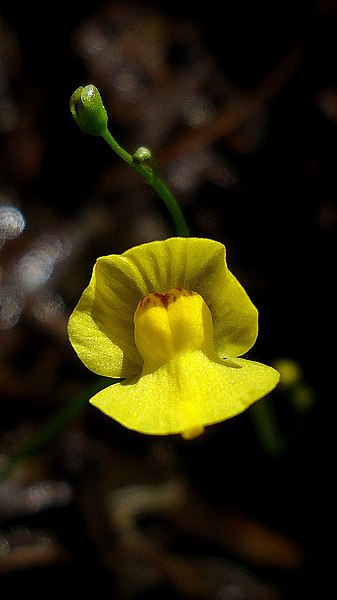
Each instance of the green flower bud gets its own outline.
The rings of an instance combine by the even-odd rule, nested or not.
[[[77,89],[71,96],[69,105],[73,117],[79,127],[86,133],[96,136],[101,136],[107,131],[108,117],[99,92],[97,88],[91,84],[84,87],[82,86]]]
[[[152,154],[150,150],[148,148],[144,147],[139,147],[134,153],[132,157],[133,161],[137,164],[141,164],[146,161],[150,159],[152,159]]]

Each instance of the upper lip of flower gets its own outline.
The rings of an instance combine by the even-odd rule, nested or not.
[[[237,357],[248,351],[255,342],[258,328],[258,316],[257,311],[242,286],[227,267],[225,247],[219,242],[203,238],[173,237],[136,246],[119,255],[102,256],[96,262],[91,280],[69,320],[68,330],[71,342],[84,364],[98,374],[118,378],[133,376],[141,371],[143,361],[135,345],[133,318],[137,305],[142,298],[153,292],[165,294],[172,288],[183,288],[197,292],[203,297],[212,314],[214,329],[214,348],[220,357]]]

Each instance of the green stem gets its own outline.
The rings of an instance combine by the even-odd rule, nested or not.
[[[164,203],[166,207],[169,211],[172,218],[175,224],[176,230],[178,236],[187,237],[189,236],[189,230],[182,212],[178,203],[173,195],[164,183],[159,177],[155,175],[152,182],[152,186],[153,188]]]
[[[77,397],[58,413],[38,432],[30,438],[24,446],[14,454],[10,458],[0,471],[0,482],[7,478],[18,463],[37,453],[59,432],[88,405],[88,400],[96,393],[105,387],[107,382],[111,385],[118,382],[120,380],[113,380],[105,378],[101,378],[95,381],[93,385]]]
[[[107,128],[102,135],[102,136],[109,145],[113,150],[115,153],[132,167],[135,167],[132,157],[127,151],[122,148],[111,134]]]
[[[136,170],[143,178],[146,183],[151,185],[153,189],[164,203],[170,214],[175,225],[176,231],[178,236],[187,237],[189,236],[189,230],[181,209],[176,199],[159,176],[155,167],[148,168],[141,163],[136,163],[131,155],[120,146],[110,133],[108,129],[102,134],[103,138],[120,158]]]

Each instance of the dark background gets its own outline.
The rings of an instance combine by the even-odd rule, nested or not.
[[[11,106],[12,121],[1,108],[0,153],[0,203],[18,206],[27,221],[24,232],[1,246],[2,298],[13,289],[20,296],[18,320],[1,328],[1,460],[5,468],[13,457],[21,459],[4,475],[0,500],[0,575],[13,591],[85,590],[104,591],[117,598],[268,598],[329,597],[334,589],[331,549],[335,519],[332,494],[334,444],[335,356],[335,304],[337,88],[337,3],[322,0],[310,2],[211,2],[191,9],[180,3],[76,2],[38,5],[2,2],[0,9],[1,106]],[[66,320],[88,281],[96,256],[124,251],[131,245],[176,233],[165,210],[143,183],[99,139],[84,135],[73,122],[69,109],[69,97],[79,85],[96,84],[108,110],[111,133],[130,151],[148,144],[156,154],[161,174],[180,202],[193,235],[221,240],[227,247],[228,263],[260,310],[260,333],[251,358],[270,364],[286,359],[300,366],[299,386],[277,389],[263,406],[275,413],[279,439],[264,420],[269,439],[267,445],[257,427],[258,413],[250,412],[208,429],[204,437],[189,443],[175,438],[163,441],[129,432],[99,414],[87,404],[88,389],[100,383],[79,364],[66,338]],[[103,510],[109,490],[133,484],[161,482],[168,477],[181,479],[208,504],[200,519],[211,518],[215,535],[200,532],[195,512],[190,529],[180,522],[173,534],[162,513],[141,520],[140,530],[165,553],[159,567],[151,554],[139,570],[157,569],[158,578],[141,578],[131,550],[128,555],[113,528],[106,540],[109,519]],[[54,268],[43,283],[20,290],[16,267],[21,258],[42,245],[46,234],[54,241]],[[185,574],[195,559],[206,579],[205,557],[221,561],[218,594],[210,586],[191,593]],[[247,517],[263,527],[255,535],[255,554],[247,559],[244,527]],[[215,534],[218,509],[237,541],[236,549]],[[263,528],[277,535],[285,536],[290,550],[276,552]],[[183,575],[168,569],[168,555],[182,558]],[[37,532],[49,540],[50,557],[43,554]],[[291,562],[292,543],[299,549],[303,560]],[[191,123],[192,110],[201,110],[202,120]],[[26,497],[35,491],[37,500],[30,505]],[[253,579],[246,587],[246,568]],[[227,574],[234,560],[235,576]]]

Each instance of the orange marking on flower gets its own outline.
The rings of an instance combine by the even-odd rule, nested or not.
[[[139,307],[144,308],[149,308],[152,304],[152,306],[156,306],[160,305],[167,309],[168,309],[169,305],[177,301],[178,298],[182,296],[186,297],[193,296],[194,292],[192,290],[188,290],[181,288],[174,288],[165,293],[157,292],[153,292],[144,297],[139,303]]]
[[[170,292],[164,294],[158,293],[160,292],[156,292],[152,295],[157,298],[158,298],[164,307],[167,308],[172,299]]]

